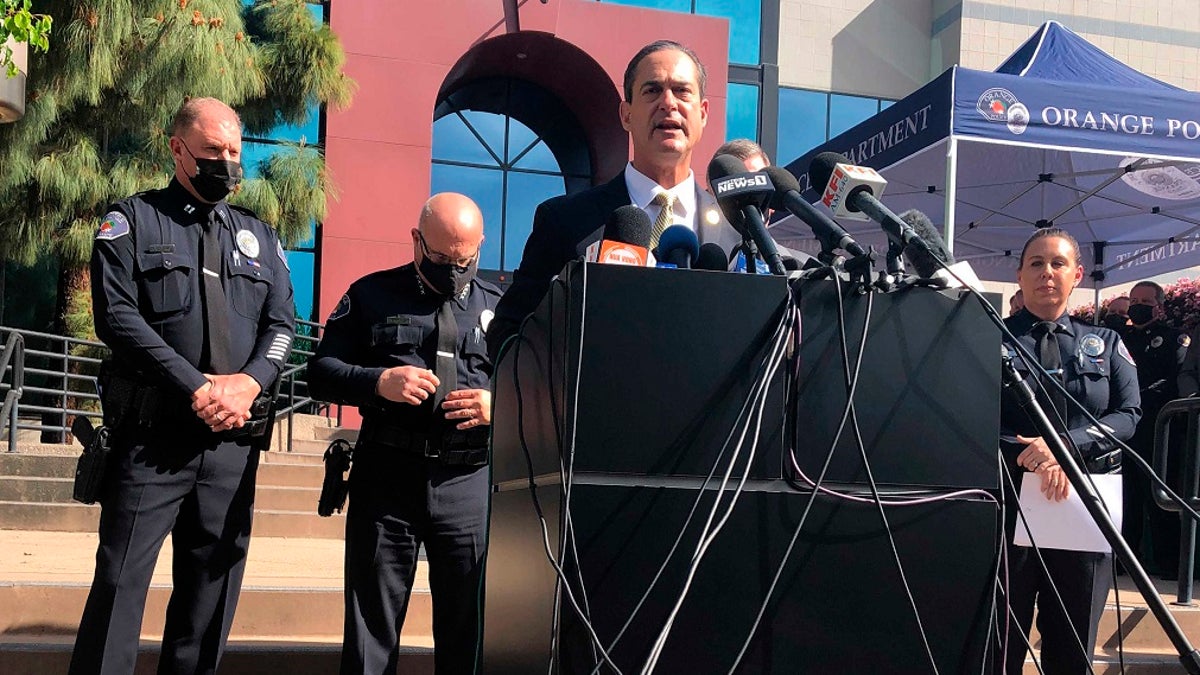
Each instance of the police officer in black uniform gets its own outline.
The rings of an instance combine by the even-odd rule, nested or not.
[[[429,199],[412,234],[415,262],[356,280],[329,317],[323,337],[309,365],[310,385],[316,397],[359,407],[363,420],[352,463],[346,531],[346,609],[341,671],[343,675],[395,673],[399,632],[405,616],[421,544],[426,548],[432,597],[436,672],[442,674],[474,673],[482,613],[479,608],[490,479],[486,467],[491,405],[489,382],[492,371],[484,337],[500,294],[496,287],[475,277],[484,226],[479,208],[463,194],[443,193]]]
[[[1024,247],[1018,277],[1026,306],[1004,322],[1034,356],[1040,356],[1040,365],[1061,379],[1067,390],[1119,439],[1131,438],[1140,415],[1136,366],[1117,334],[1109,329],[1090,325],[1065,314],[1070,294],[1083,276],[1077,242],[1064,230],[1049,228],[1037,231]],[[1050,549],[1047,542],[1036,542],[1050,572],[1048,577],[1032,548],[1011,545],[1017,523],[1017,508],[1008,508],[1006,532],[1009,541],[1006,598],[1018,623],[1016,629],[1029,633],[1035,602],[1038,608],[1042,671],[1048,675],[1088,674],[1099,621],[1111,581],[1112,555]],[[1064,500],[1071,490],[1064,473],[1029,417],[1010,394],[1002,399],[1001,419],[1002,435],[1002,449],[1017,491],[1026,471],[1039,474],[1042,492],[1046,499]],[[1052,406],[1066,420],[1066,436],[1083,457],[1082,468],[1089,473],[1119,472],[1121,451],[1084,417],[1078,409],[1053,392],[1049,398],[1038,396],[1050,419],[1056,419]],[[1016,633],[1008,635],[1007,649],[997,650],[997,655],[1006,659],[1005,672],[1014,675],[1023,672],[1026,645]],[[1014,364],[1026,379],[1036,370],[1017,358]],[[1057,587],[1067,611],[1065,616],[1051,586]],[[1011,489],[1006,499],[1016,499]]]
[[[223,200],[240,179],[241,124],[235,112],[217,99],[200,98],[187,101],[174,117],[170,141],[176,176],[166,188],[143,193],[112,205],[97,233],[90,266],[96,331],[113,353],[102,376],[105,423],[111,428],[113,450],[104,476],[95,578],[83,613],[69,673],[128,674],[134,672],[146,595],[162,542],[170,533],[173,547],[173,589],[168,606],[158,673],[215,673],[238,600],[247,551],[259,448],[269,423],[267,397],[285,362],[294,334],[294,311],[289,274],[277,238],[269,226]]]
[[[1137,365],[1143,415],[1129,446],[1149,463],[1152,458],[1156,418],[1163,405],[1179,396],[1178,379],[1190,342],[1187,334],[1164,323],[1162,309],[1165,297],[1162,286],[1150,281],[1140,281],[1129,292],[1130,304],[1128,312],[1131,325],[1126,327],[1123,337]],[[1142,471],[1131,466],[1124,474],[1124,506],[1123,535],[1145,566],[1159,574],[1173,578],[1178,572],[1179,527],[1178,516],[1160,509],[1153,501],[1150,478]],[[1170,446],[1178,448],[1183,441],[1182,434],[1172,434]],[[1149,549],[1150,559],[1144,558],[1143,551]]]

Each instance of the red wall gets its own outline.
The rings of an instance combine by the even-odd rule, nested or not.
[[[506,33],[503,0],[439,0],[428,2],[389,0],[355,0],[351,3],[335,3],[330,12],[331,25],[347,51],[346,71],[359,85],[350,108],[328,114],[326,141],[327,162],[339,191],[321,230],[320,292],[317,315],[325,317],[352,281],[372,271],[400,265],[412,259],[410,230],[429,191],[433,115],[440,89],[454,65],[477,44]],[[521,30],[546,32],[585,51],[609,76],[617,90],[626,64],[641,46],[658,39],[673,39],[694,49],[708,70],[709,122],[696,154],[696,173],[702,176],[709,157],[724,140],[728,42],[727,20],[635,8],[586,0],[522,0],[519,12]],[[520,68],[522,78],[555,71],[561,64],[532,52]],[[611,162],[604,162],[597,180],[606,180],[616,173]]]

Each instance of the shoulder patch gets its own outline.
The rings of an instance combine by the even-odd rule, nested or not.
[[[129,234],[130,228],[129,222],[124,214],[118,211],[111,211],[104,216],[98,229],[95,238],[97,240],[113,240]]]
[[[1178,337],[1178,342],[1180,346],[1186,347],[1190,346],[1191,342],[1191,337],[1186,333],[1180,333]]]
[[[345,294],[331,313],[327,321],[328,323],[344,317],[349,314],[351,307],[351,303],[348,294]]]
[[[1117,353],[1131,365],[1137,366],[1131,355],[1124,344],[1123,340],[1117,340]]]
[[[281,244],[277,239],[276,246],[276,251],[277,255],[286,269],[290,272],[290,266],[283,248]]]

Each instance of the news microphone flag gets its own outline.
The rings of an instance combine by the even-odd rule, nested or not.
[[[888,182],[878,172],[869,167],[838,163],[834,167],[824,191],[822,201],[836,217],[865,221],[872,220],[869,216],[860,210],[853,208],[850,197],[855,194],[864,191],[871,193],[877,200],[881,197]]]

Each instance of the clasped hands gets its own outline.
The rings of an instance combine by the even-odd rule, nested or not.
[[[1030,438],[1016,435],[1017,442],[1025,444],[1025,449],[1017,456],[1017,464],[1041,476],[1041,491],[1047,498],[1056,501],[1063,501],[1068,497],[1070,486],[1067,477],[1042,437],[1034,437]]]
[[[413,366],[399,366],[384,370],[376,385],[376,393],[387,400],[415,405],[420,405],[436,392],[441,380],[430,370]],[[456,429],[465,430],[478,426],[490,425],[491,419],[491,404],[490,391],[485,389],[463,389],[449,392],[441,405],[448,420],[463,420],[456,425]]]
[[[192,393],[192,408],[200,419],[215,433],[241,427],[251,418],[250,407],[261,391],[261,387],[256,380],[242,372],[228,375],[217,375],[205,374],[207,382]]]

